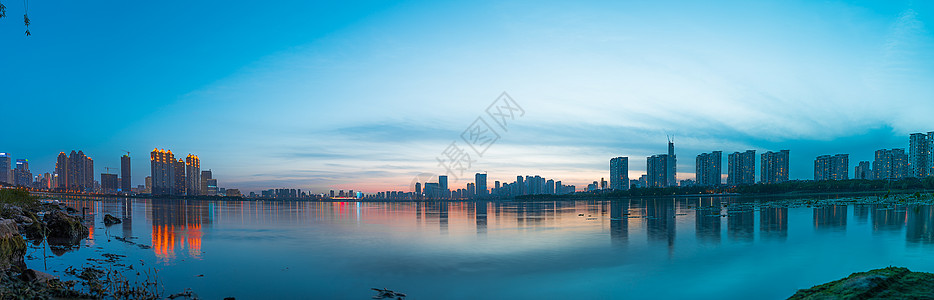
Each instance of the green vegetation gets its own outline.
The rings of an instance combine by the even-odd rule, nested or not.
[[[845,278],[799,291],[788,299],[931,299],[931,292],[934,288],[934,273],[912,272],[906,268],[894,267],[855,273]]]
[[[31,208],[40,204],[36,197],[30,195],[28,191],[23,189],[0,189],[0,204],[7,204],[21,207],[22,208]]]
[[[702,187],[698,186],[690,187],[650,188],[636,188],[625,191],[606,191],[584,192],[568,195],[530,195],[515,197],[519,200],[528,199],[559,198],[610,198],[685,195],[725,194],[733,193],[746,195],[765,194],[833,193],[866,192],[918,192],[928,190],[934,190],[934,177],[928,177],[923,179],[915,178],[908,178],[897,180],[863,180],[859,179],[845,180],[811,181],[791,181],[778,184],[759,184],[734,186]]]

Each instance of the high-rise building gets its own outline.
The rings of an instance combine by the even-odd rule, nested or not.
[[[117,174],[112,174],[102,173],[100,179],[101,177],[101,189],[103,193],[108,194],[112,194],[116,193],[117,189]]]
[[[907,154],[905,154],[904,149],[896,148],[890,150],[882,149],[875,151],[875,155],[872,167],[873,175],[873,179],[879,179],[894,180],[908,177],[909,173],[909,159]]]
[[[479,173],[475,173],[476,194],[478,198],[484,198],[488,196],[489,192],[487,188],[487,174]]]
[[[10,154],[0,152],[0,183],[13,184],[13,179],[9,177],[11,176],[10,170],[12,170],[12,162]]]
[[[736,152],[728,155],[728,172],[727,185],[755,184],[755,150],[748,150],[742,153]]]
[[[186,185],[187,195],[202,195],[201,185],[201,181],[200,160],[197,155],[188,154],[185,160],[186,175],[186,179],[187,183]]]
[[[60,152],[60,153],[57,157],[55,168],[55,173],[57,176],[56,183],[54,188],[57,190],[64,191],[69,187],[68,181],[69,177],[68,157],[64,152]]]
[[[145,183],[144,189],[144,193],[152,193],[152,178],[151,176],[150,176],[145,177],[144,185]]]
[[[152,195],[173,195],[175,191],[175,171],[176,161],[171,150],[155,149],[151,152],[151,159]]]
[[[212,196],[217,196],[219,192],[216,179],[211,178],[206,181],[207,185],[207,195]]]
[[[13,171],[13,185],[17,186],[28,187],[32,186],[33,180],[33,176],[29,170],[28,163],[28,159],[17,159]]]
[[[614,190],[629,190],[628,167],[628,157],[616,157],[610,159],[610,188]]]
[[[120,189],[125,193],[130,193],[132,188],[131,171],[131,160],[129,154],[121,156],[121,184]]]
[[[854,173],[854,179],[873,179],[872,174],[871,167],[871,163],[868,161],[860,161],[855,168]]]
[[[439,194],[437,198],[435,199],[445,199],[449,198],[450,194],[450,192],[448,184],[448,176],[446,175],[440,175],[439,177],[438,175],[439,190],[437,193]]]
[[[817,157],[814,162],[814,181],[831,180],[844,180],[848,179],[848,154],[838,154],[833,156],[827,155],[822,155]]]
[[[789,150],[781,150],[777,152],[771,152],[771,151],[761,154],[761,180],[760,182],[768,184],[773,184],[785,182],[789,180]]]
[[[911,171],[910,175],[913,177],[923,178],[932,175],[932,146],[934,146],[934,132],[929,132],[927,133],[916,133],[910,134],[909,145],[909,167]]]
[[[677,181],[676,177],[677,169],[677,161],[676,156],[674,150],[674,145],[673,140],[669,137],[667,160],[666,164],[667,168],[666,174],[667,178],[667,186],[672,187],[677,186]]]
[[[721,184],[721,175],[722,151],[713,151],[710,153],[705,153],[699,154],[696,158],[696,173],[695,184],[699,186],[716,186]]]
[[[665,153],[660,155],[654,155],[650,157],[647,157],[646,178],[646,187],[657,188],[668,187],[667,174],[666,174],[669,169],[667,165],[669,161],[668,157]]]
[[[212,196],[215,194],[209,194],[208,184],[208,180],[213,179],[212,175],[212,171],[210,169],[205,171],[201,171],[200,179],[201,183],[201,189],[202,195],[207,195]],[[335,197],[332,194],[331,197]],[[216,185],[216,180],[215,183]]]
[[[180,157],[175,164],[174,169],[174,174],[173,195],[187,195],[187,189],[186,189],[188,182],[186,179],[186,165],[185,161]]]
[[[65,178],[66,184],[65,189],[72,192],[91,192],[94,188],[94,174],[93,159],[87,156],[81,151],[76,151],[72,150],[67,159],[65,168],[66,180]],[[59,157],[61,158],[62,153]]]

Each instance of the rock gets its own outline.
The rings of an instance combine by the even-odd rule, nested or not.
[[[21,279],[25,281],[37,282],[42,283],[46,283],[53,280],[57,280],[58,278],[50,274],[39,271],[32,269],[26,269],[20,276]]]
[[[81,239],[86,238],[89,234],[89,229],[75,218],[60,210],[56,210],[48,213],[43,217],[46,224],[48,233],[47,237],[50,244],[77,244]]]
[[[17,225],[13,220],[7,219],[2,219],[0,222],[0,270],[4,270],[8,269],[12,266],[24,267],[25,265],[24,259],[26,252],[26,244],[19,232]]]
[[[934,273],[912,272],[906,268],[894,267],[883,268],[864,272],[854,273],[843,279],[801,290],[800,290],[788,299],[912,299],[931,298],[931,292],[934,288]]]
[[[106,214],[104,217],[104,223],[107,227],[108,226],[115,224],[121,223],[123,222],[119,219],[109,214]]]

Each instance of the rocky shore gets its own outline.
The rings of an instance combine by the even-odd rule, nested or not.
[[[58,277],[41,271],[28,268],[25,262],[29,248],[43,248],[47,246],[56,255],[79,248],[82,240],[89,237],[88,225],[93,226],[93,222],[85,222],[77,210],[55,201],[41,202],[24,190],[0,189],[0,299],[161,299],[163,292],[153,269],[135,268],[116,263],[123,255],[103,254],[107,259],[100,260],[98,265],[72,266],[59,272],[72,276],[74,280],[63,280]],[[190,291],[172,295],[167,298],[196,299],[196,295]],[[129,273],[146,275],[143,282],[128,279]],[[109,215],[103,219],[108,226],[120,221]]]
[[[896,267],[888,267],[864,272],[854,273],[845,278],[806,289],[800,290],[788,299],[934,299],[934,273],[913,272],[906,268]]]

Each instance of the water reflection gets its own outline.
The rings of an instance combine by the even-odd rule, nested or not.
[[[813,208],[814,229],[818,230],[845,231],[847,215],[847,205],[829,205],[827,206]]]
[[[501,229],[518,229],[509,232],[524,232],[531,235],[534,231],[561,228],[603,228],[613,244],[629,245],[634,238],[668,248],[670,254],[680,240],[709,245],[723,244],[724,227],[729,242],[753,243],[758,240],[783,242],[796,233],[789,233],[790,214],[796,209],[801,222],[807,219],[807,208],[772,207],[767,205],[751,205],[755,200],[723,198],[697,197],[692,198],[620,199],[604,201],[553,201],[507,202],[489,201],[467,202],[413,202],[391,203],[341,202],[275,202],[118,199],[99,201],[69,200],[65,203],[99,222],[104,214],[113,214],[124,222],[101,231],[105,227],[90,226],[90,238],[84,242],[92,248],[103,235],[120,237],[141,244],[150,243],[153,255],[168,262],[183,256],[201,260],[204,236],[217,224],[241,224],[255,227],[264,224],[307,226],[311,224],[361,225],[374,224],[407,230],[417,230],[444,236],[476,235],[483,236],[504,234]],[[847,218],[851,208],[857,224],[870,224],[867,234],[881,235],[904,230],[908,244],[934,244],[934,206],[910,205],[912,206],[858,205],[834,205],[810,208],[814,232],[838,232],[847,230]]]
[[[784,207],[765,207],[760,209],[760,231],[763,238],[767,239],[784,240],[787,238],[788,230],[788,208]]]

